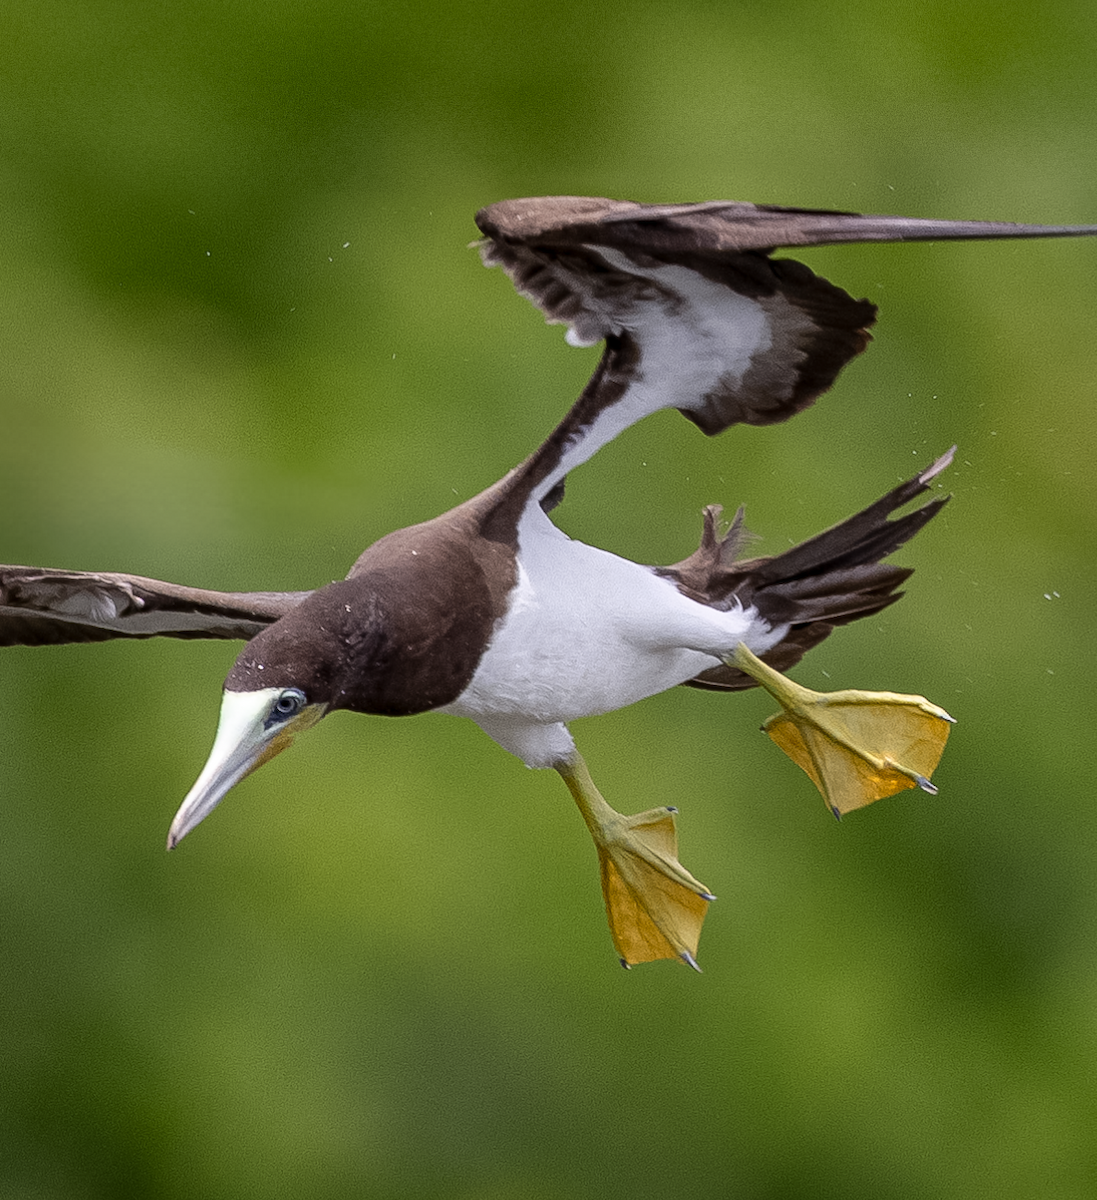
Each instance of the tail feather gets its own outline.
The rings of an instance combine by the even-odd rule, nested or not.
[[[770,666],[783,671],[794,665],[837,626],[881,611],[901,597],[898,588],[913,571],[879,562],[907,542],[939,512],[949,497],[938,498],[897,519],[888,519],[893,512],[927,490],[931,481],[952,462],[955,446],[931,466],[847,520],[777,556],[735,560],[745,541],[741,509],[727,534],[717,534],[718,506],[706,508],[701,545],[693,555],[672,567],[658,569],[673,580],[686,595],[722,610],[737,604],[754,607],[772,624],[789,624],[789,634],[761,658]],[[720,666],[702,673],[687,685],[716,690],[742,690],[756,685],[750,677],[732,667]]]

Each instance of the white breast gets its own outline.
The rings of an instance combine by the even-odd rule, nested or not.
[[[542,751],[528,747],[533,726],[542,728],[620,708],[684,682],[715,664],[742,639],[755,650],[763,650],[783,636],[784,629],[772,630],[752,609],[721,612],[687,599],[670,581],[635,563],[568,538],[535,506],[524,516],[520,528],[519,577],[508,607],[467,689],[445,711],[473,718],[492,736],[533,765],[545,765]]]

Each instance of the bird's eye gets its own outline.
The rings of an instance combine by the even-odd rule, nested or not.
[[[298,713],[306,705],[306,698],[303,692],[295,688],[290,688],[282,691],[272,705],[271,718],[280,721],[288,719]]]

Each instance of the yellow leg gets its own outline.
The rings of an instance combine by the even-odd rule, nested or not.
[[[704,918],[713,895],[678,863],[674,807],[662,807],[628,817],[612,809],[594,785],[582,756],[577,751],[570,761],[555,766],[571,792],[594,839],[599,859],[603,894],[613,941],[623,965],[676,957],[699,971],[695,956]]]
[[[725,661],[750,675],[780,703],[784,711],[768,719],[761,727],[781,749],[811,777],[836,817],[915,785],[934,795],[937,791],[929,778],[941,758],[953,718],[921,696],[851,690],[823,694],[801,687],[762,662],[741,643]]]

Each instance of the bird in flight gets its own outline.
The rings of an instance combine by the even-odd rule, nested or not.
[[[915,785],[928,791],[949,730],[949,715],[922,697],[858,691],[812,693],[781,674],[834,629],[892,604],[911,572],[882,562],[938,513],[948,497],[893,515],[932,486],[952,452],[844,522],[777,556],[745,558],[742,509],[724,532],[716,505],[705,510],[699,549],[672,566],[644,566],[567,537],[550,520],[568,474],[632,424],[661,409],[675,408],[710,436],[738,423],[761,425],[783,421],[813,403],[867,344],[876,310],[791,260],[771,257],[775,248],[853,242],[1092,235],[1097,226],[1046,226],[909,219],[723,202],[656,206],[594,198],[552,197],[498,202],[477,214],[484,263],[499,266],[573,345],[605,344],[595,374],[562,421],[534,453],[487,490],[432,520],[391,533],[365,549],[345,578],[309,592],[224,593],[123,574],[0,566],[0,645],[41,645],[162,636],[248,640],[225,680],[219,724],[209,760],[170,825],[169,849],[196,827],[240,780],[290,745],[295,736],[335,710],[394,716],[436,711],[466,716],[531,767],[555,769],[569,788],[595,841],[612,937],[623,965],[674,957],[696,968],[697,943],[712,893],[679,863],[673,807],[622,816],[600,795],[566,725],[575,718],[613,711],[680,684],[730,692],[761,684],[782,705],[765,731],[811,778],[836,816]]]

